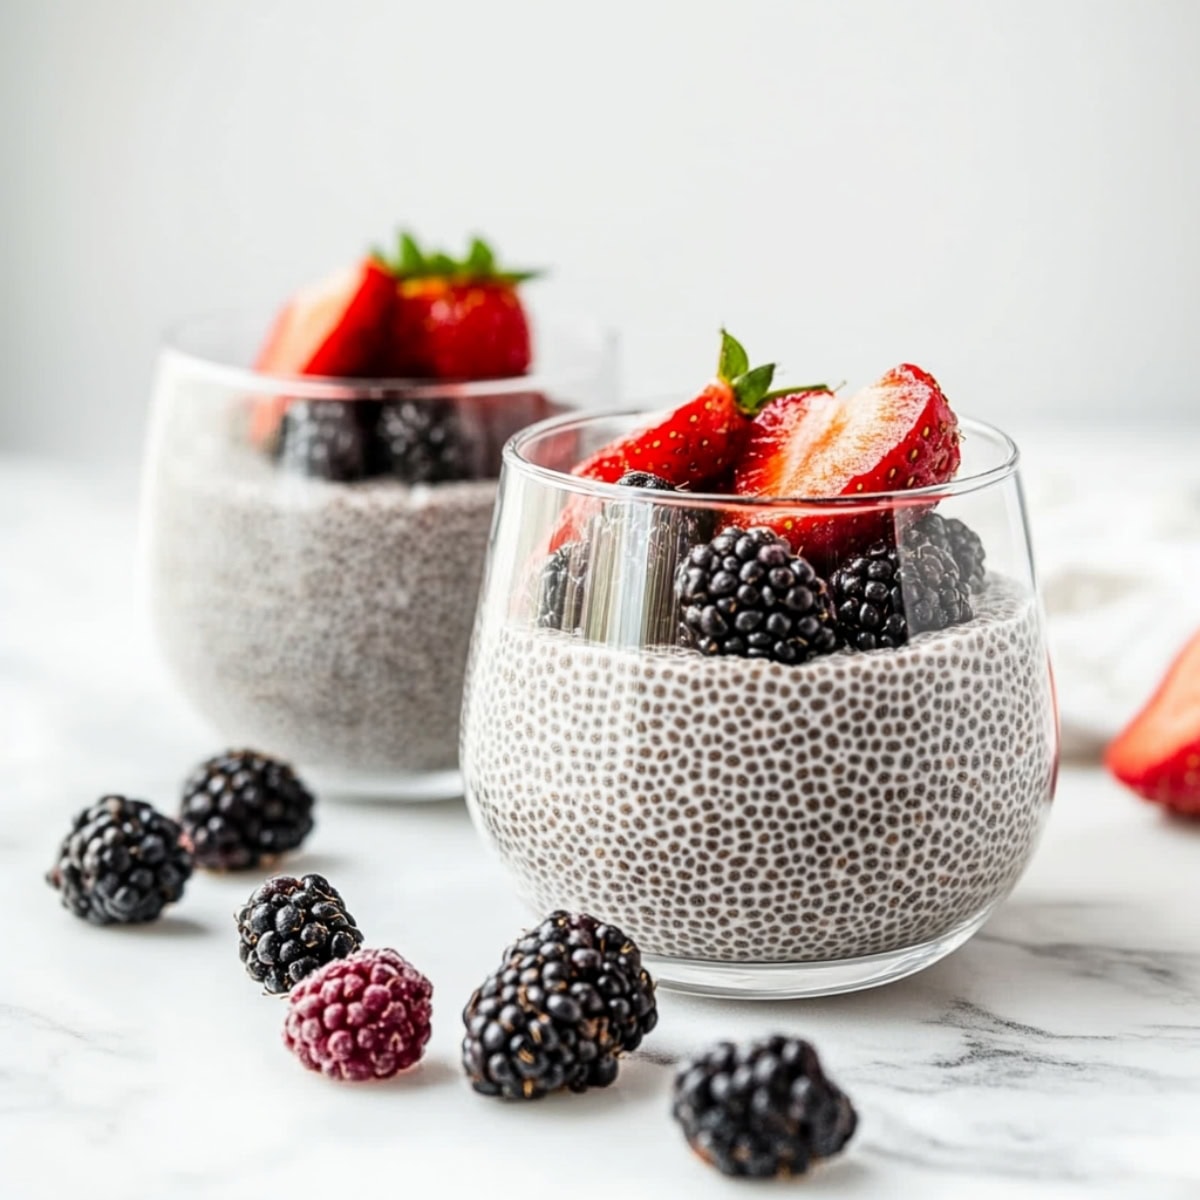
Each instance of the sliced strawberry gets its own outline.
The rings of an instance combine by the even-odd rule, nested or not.
[[[663,417],[601,448],[573,469],[573,474],[613,483],[628,471],[649,472],[679,487],[699,490],[734,465],[751,431],[751,420],[767,402],[774,364],[750,369],[746,350],[724,330],[717,377],[692,400]]]
[[[353,377],[373,375],[378,368],[396,294],[396,282],[390,273],[374,259],[366,259],[349,269],[298,292],[280,312],[254,364],[256,370],[279,375]],[[250,434],[257,445],[269,442],[289,401],[283,397],[270,397],[255,406]]]
[[[770,364],[750,369],[747,353],[738,341],[723,330],[717,377],[690,401],[666,415],[606,445],[575,466],[572,474],[613,484],[630,471],[650,473],[681,489],[702,490],[733,467],[750,432],[752,419],[767,402],[775,365]],[[550,543],[550,551],[580,536],[595,506],[577,498],[566,507]]]
[[[958,421],[932,375],[906,363],[885,374],[877,383],[849,397],[803,392],[779,398],[757,418],[734,472],[734,491],[741,496],[786,498],[823,498],[912,489],[942,483],[952,478],[960,463]],[[871,520],[858,515],[843,518],[815,517],[797,511],[781,514],[769,523],[803,554],[822,558],[878,533],[885,519]]]
[[[1200,632],[1182,650],[1153,696],[1107,749],[1104,763],[1116,778],[1144,798],[1184,815],[1200,817]]]
[[[345,377],[374,373],[395,291],[395,280],[385,268],[374,259],[365,259],[351,268],[299,291],[281,311],[254,365],[256,369],[276,374]]]
[[[815,446],[828,436],[833,413],[842,402],[833,392],[822,391],[797,391],[777,398],[754,420],[744,447],[734,468],[732,489],[736,494],[748,496],[781,497],[807,494],[806,485],[801,482]]]

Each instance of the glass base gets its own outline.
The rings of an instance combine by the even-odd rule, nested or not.
[[[442,770],[378,772],[345,769],[301,767],[299,772],[319,796],[335,801],[339,799],[385,803],[407,803],[436,802],[460,798],[464,795],[462,773],[456,768]]]
[[[646,966],[657,983],[667,990],[706,997],[774,1000],[818,997],[862,990],[894,982],[930,966],[960,947],[981,928],[991,914],[990,910],[928,942],[898,950],[845,959],[790,963],[764,962],[731,963],[643,954]]]

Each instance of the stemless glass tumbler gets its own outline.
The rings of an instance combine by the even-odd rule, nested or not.
[[[1033,852],[1056,780],[1058,728],[1012,441],[989,426],[964,420],[961,476],[940,488],[848,498],[768,501],[633,489],[573,477],[569,468],[594,450],[646,421],[646,412],[558,417],[518,434],[506,447],[494,533],[468,670],[461,759],[472,818],[534,908],[584,910],[621,927],[638,942],[661,983],[698,993],[790,997],[854,990],[899,978],[946,956],[974,933],[1014,885]],[[822,652],[805,662],[713,652],[736,634],[746,651],[777,635],[736,605],[715,602],[743,587],[802,588],[788,602],[825,615],[804,634]],[[819,579],[840,581],[820,608],[821,581],[772,571],[796,566],[777,546],[758,559],[769,529],[806,548]],[[925,597],[947,553],[964,559],[951,617]],[[899,588],[910,627],[882,629],[861,606]]]
[[[164,660],[186,697],[225,739],[290,759],[321,789],[411,799],[462,794],[457,755],[462,683],[504,441],[525,425],[575,406],[608,404],[614,385],[612,340],[587,322],[534,321],[535,371],[521,378],[461,384],[268,376],[247,368],[264,325],[221,317],[185,323],[162,350],[157,371],[143,495],[143,575],[150,616]]]

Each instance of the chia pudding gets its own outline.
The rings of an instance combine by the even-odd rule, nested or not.
[[[472,235],[462,255],[422,243],[412,230],[399,228],[388,249],[377,242],[338,269],[291,291],[267,323],[257,313],[218,312],[179,323],[159,357],[148,438],[142,509],[142,582],[161,652],[183,692],[228,742],[294,761],[319,789],[401,799],[448,798],[462,793],[457,754],[463,679],[505,442],[530,424],[579,405],[605,403],[613,381],[611,339],[590,321],[526,309],[522,284],[541,272],[503,266],[492,244]]]
[[[474,816],[537,909],[587,910],[619,925],[651,954],[733,963],[837,960],[917,946],[982,916],[1009,892],[1029,858],[1052,794],[1056,763],[1053,700],[1034,596],[1016,583],[989,573],[966,624],[916,635],[903,647],[825,656],[799,666],[759,659],[705,656],[674,648],[614,648],[557,630],[480,621],[465,711],[463,769]]]
[[[496,486],[492,479],[412,485],[385,478],[342,483],[285,472],[249,447],[230,444],[218,453],[178,454],[158,464],[148,508],[152,613],[163,654],[187,697],[225,736],[320,770],[385,773],[453,769],[456,765],[462,682]]]

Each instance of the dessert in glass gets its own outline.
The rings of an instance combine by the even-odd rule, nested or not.
[[[372,257],[294,297],[274,322],[221,315],[183,323],[160,352],[145,470],[142,568],[149,613],[165,663],[186,697],[226,740],[293,761],[321,790],[413,799],[461,795],[457,755],[462,682],[504,442],[524,425],[578,406],[608,403],[613,385],[612,341],[589,322],[527,312],[517,290],[524,276],[499,270],[487,245],[476,240],[464,260],[422,253],[407,235],[394,259]]]
[[[957,418],[932,376],[906,364],[852,396],[816,387],[770,391],[771,368],[750,369],[742,348],[725,335],[718,379],[674,411],[564,416],[523,431],[506,446],[493,539],[468,668],[461,757],[469,807],[477,826],[534,908],[584,910],[629,932],[663,985],[704,994],[794,997],[852,990],[898,979],[947,955],[979,929],[1028,864],[1055,790],[1057,721],[1012,440],[987,424]]]

